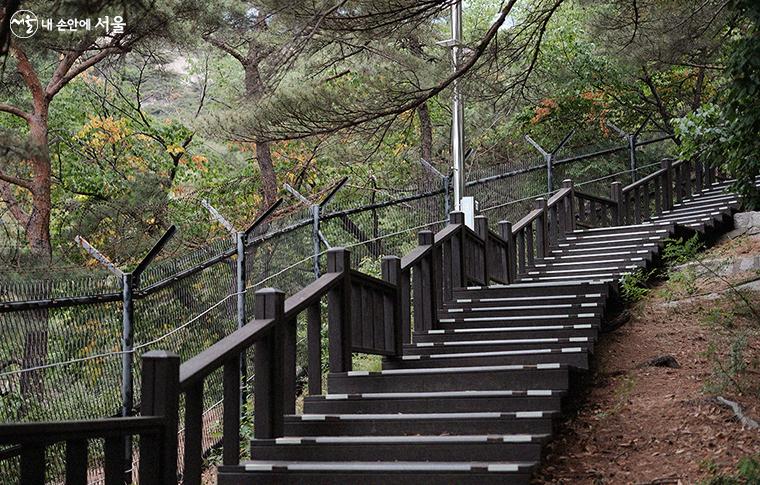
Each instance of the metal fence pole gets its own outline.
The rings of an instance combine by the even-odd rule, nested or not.
[[[236,269],[237,310],[237,328],[240,329],[246,324],[246,301],[245,297],[246,285],[246,256],[245,249],[247,236],[245,232],[236,232],[236,239],[237,254]],[[243,412],[245,403],[247,399],[247,395],[245,387],[247,380],[246,352],[242,351],[239,356],[242,388],[240,393],[241,405],[241,413]]]
[[[637,179],[637,164],[636,151],[637,137],[634,133],[628,136],[629,152],[629,161],[631,177],[632,182],[635,182]]]
[[[450,176],[444,176],[442,180],[443,180],[444,190],[444,205],[446,219],[451,211],[450,200]]]
[[[545,156],[546,163],[547,177],[547,183],[548,191],[550,194],[553,190],[553,163],[554,153],[547,153]]]
[[[320,215],[321,211],[320,205],[315,204],[311,206],[312,220],[312,236],[313,258],[313,270],[315,278],[316,279],[320,277],[319,259],[319,255],[321,248],[321,244],[319,232],[320,230]]]
[[[133,372],[134,358],[133,353],[134,331],[134,303],[133,298],[134,282],[133,273],[124,273],[122,279],[122,293],[123,303],[121,348],[122,352],[122,377],[121,394],[122,404],[121,417],[131,416],[134,404],[133,381]],[[126,483],[131,483],[132,451],[131,437],[126,437],[124,445],[124,458],[125,470],[131,470],[125,473]]]

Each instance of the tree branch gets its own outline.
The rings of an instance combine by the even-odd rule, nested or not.
[[[17,69],[32,95],[36,109],[38,104],[44,101],[45,94],[39,80],[39,77],[24,51],[14,44],[12,47],[12,52],[18,63]]]
[[[210,44],[227,53],[237,60],[243,65],[246,65],[247,61],[244,55],[240,53],[231,46],[224,42],[214,37],[210,34],[203,35],[203,39],[210,43]]]
[[[105,48],[72,67],[55,82],[51,78],[51,83],[47,86],[46,93],[49,98],[53,97],[56,94],[70,81],[83,72],[101,61],[110,55],[124,50],[124,48],[120,46],[111,46]]]
[[[24,111],[17,107],[8,104],[0,103],[0,112],[4,112],[9,113],[24,119],[28,122],[32,116],[30,114]]]
[[[26,189],[32,191],[33,187],[32,182],[21,178],[5,174],[0,171],[0,180],[4,181],[10,184],[18,186]]]
[[[9,184],[4,182],[0,182],[0,196],[6,204],[12,215],[20,225],[25,227],[29,224],[30,217],[20,206],[17,199],[13,193]]]

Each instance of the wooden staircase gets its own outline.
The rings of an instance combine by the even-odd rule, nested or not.
[[[0,424],[0,443],[20,447],[20,482],[35,485],[45,482],[45,448],[55,443],[66,443],[66,483],[82,484],[86,482],[88,442],[104,438],[106,485],[123,483],[125,438],[140,436],[140,484],[163,485],[180,480],[187,485],[201,485],[204,426],[204,390],[210,375],[222,373],[223,401],[222,466],[218,467],[218,484],[525,484],[539,465],[544,444],[551,438],[553,421],[562,412],[562,402],[588,368],[609,308],[619,305],[618,284],[623,275],[656,265],[667,239],[696,233],[711,234],[730,228],[740,202],[710,168],[697,163],[664,161],[661,169],[625,187],[612,182],[609,198],[576,191],[569,180],[549,199],[537,199],[535,208],[516,224],[501,220],[495,233],[484,216],[475,217],[474,231],[465,225],[462,213],[452,213],[450,224],[437,233],[420,231],[419,246],[403,258],[383,257],[381,279],[351,269],[350,253],[341,247],[328,250],[326,270],[320,278],[286,300],[282,292],[269,288],[254,293],[255,317],[249,323],[185,362],[172,352],[154,351],[142,355],[140,416],[73,422]],[[240,461],[241,364],[249,350],[254,349],[254,431],[249,460]],[[301,414],[296,413],[296,353],[298,320],[306,323],[307,368],[319,370],[309,377]],[[383,355],[382,371],[352,370],[352,353]],[[323,319],[327,324],[329,370],[326,393],[321,386]]]
[[[695,232],[704,233],[728,227],[740,200],[724,190],[727,182],[715,183],[638,224],[574,230],[555,241],[548,253],[526,264],[517,284],[459,287],[438,311],[437,328],[414,332],[412,342],[404,345],[402,357],[385,359],[382,372],[353,371],[329,374],[328,394],[306,397],[303,414],[286,416],[284,437],[268,440],[252,440],[250,461],[219,468],[219,484],[279,483],[340,484],[438,483],[443,484],[528,484],[532,470],[540,464],[542,447],[552,434],[552,422],[561,412],[562,397],[568,393],[572,374],[586,370],[603,321],[607,302],[614,297],[621,276],[654,264],[667,239]]]

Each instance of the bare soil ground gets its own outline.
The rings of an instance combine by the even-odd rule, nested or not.
[[[647,296],[633,306],[631,320],[613,332],[602,336],[595,350],[594,369],[589,375],[588,389],[574,403],[577,409],[559,424],[558,434],[549,446],[543,467],[534,483],[571,484],[692,484],[708,478],[713,474],[733,470],[740,458],[760,454],[760,430],[744,429],[731,411],[715,401],[718,395],[740,403],[747,415],[760,422],[760,320],[729,290],[718,300],[690,300],[669,308],[662,304],[667,300],[680,300],[702,294],[725,291],[729,284],[714,277],[692,278],[682,276],[655,284]],[[710,258],[760,253],[760,240],[742,239],[718,244],[702,257]],[[667,354],[674,356],[681,368],[653,367],[644,365],[649,359]],[[745,294],[755,309],[760,310],[760,294]],[[732,282],[743,282],[759,275],[742,274],[729,277]],[[731,346],[742,350],[731,361]],[[732,374],[737,367],[746,369]]]

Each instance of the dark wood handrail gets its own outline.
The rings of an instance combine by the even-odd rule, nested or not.
[[[573,191],[573,188],[564,188],[559,190],[556,194],[549,198],[547,202],[547,209],[552,207],[565,197],[571,192]]]
[[[543,209],[534,209],[516,223],[514,225],[512,229],[513,233],[516,233],[520,231],[526,226],[538,218],[544,212]]]
[[[387,292],[395,292],[396,288],[394,284],[388,282],[367,274],[361,272],[353,269],[351,271],[351,278],[353,283],[355,281],[365,285],[374,287],[382,291]]]
[[[432,250],[433,245],[422,245],[414,248],[412,251],[402,258],[401,263],[401,271],[406,272],[412,268],[416,264],[421,260],[427,256]]]
[[[617,206],[618,202],[612,199],[605,197],[587,193],[576,191],[575,194],[577,198],[589,200],[593,200],[606,205],[613,206]]]
[[[93,420],[79,420],[52,422],[36,422],[4,424],[0,426],[0,444],[51,443],[70,440],[78,440],[157,433],[164,425],[164,418],[149,416],[135,416],[131,417],[118,417]]]
[[[342,273],[325,273],[318,279],[287,299],[285,302],[285,307],[283,319],[287,320],[299,314],[318,301],[331,289],[341,282],[342,277]]]
[[[659,177],[667,171],[666,169],[662,168],[624,187],[622,191],[624,194],[636,188],[642,186]]]
[[[223,366],[225,362],[238,355],[243,350],[251,346],[277,322],[273,319],[265,319],[263,320],[252,320],[248,324],[223,338],[197,355],[182,363],[180,370],[180,389],[186,390],[196,383],[200,382],[214,371]]]

